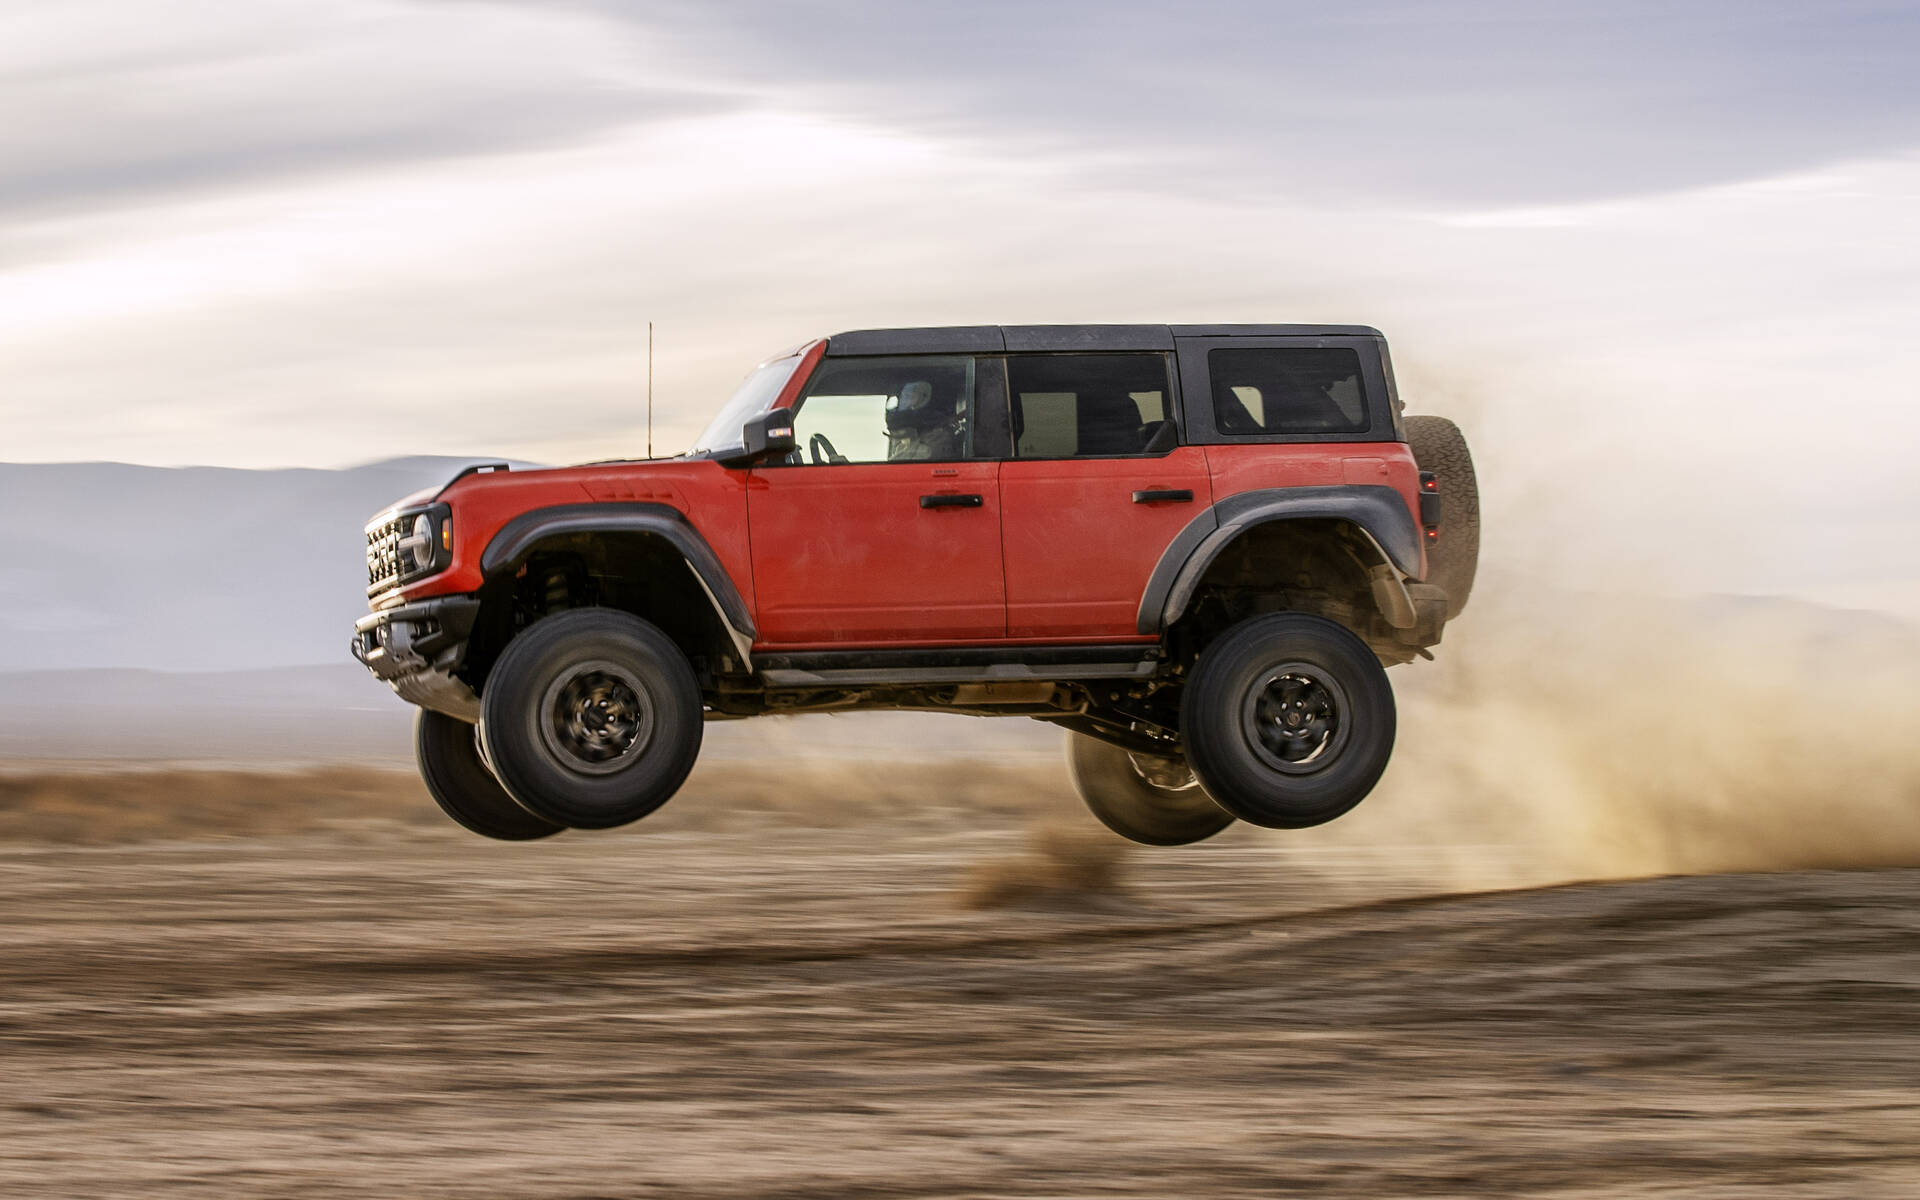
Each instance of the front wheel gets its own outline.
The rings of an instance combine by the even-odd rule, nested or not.
[[[1068,766],[1076,791],[1096,818],[1118,835],[1141,844],[1160,846],[1186,845],[1206,839],[1226,828],[1236,818],[1211,800],[1182,760],[1136,754],[1080,732],[1068,733]]]
[[[1388,762],[1394,741],[1396,713],[1390,685],[1376,656],[1349,630],[1321,617],[1297,612],[1252,617],[1228,630],[1201,654],[1185,690],[1181,717],[1182,735],[1189,762],[1201,784],[1220,806],[1246,822],[1273,828],[1304,828],[1331,821],[1353,808],[1373,789]]]
[[[542,618],[506,646],[483,687],[481,734],[488,760],[503,786],[524,808],[552,822],[575,828],[608,828],[633,822],[663,805],[681,786],[698,756],[703,734],[703,707],[697,679],[681,650],[656,627],[630,614],[608,609],[577,609]]]
[[[564,826],[546,820],[522,808],[501,786],[483,762],[476,742],[476,727],[438,712],[418,709],[415,720],[415,749],[419,770],[430,795],[446,815],[471,832],[502,841],[535,841],[564,831]]]

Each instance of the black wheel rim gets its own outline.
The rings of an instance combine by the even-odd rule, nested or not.
[[[1304,662],[1287,662],[1260,672],[1247,692],[1242,709],[1243,732],[1249,747],[1266,767],[1287,775],[1305,775],[1322,770],[1335,761],[1351,737],[1350,704],[1338,680],[1322,667]]]
[[[638,759],[649,745],[655,724],[654,707],[645,684],[630,670],[612,662],[596,661],[573,666],[556,677],[545,690],[538,714],[539,730],[547,751],[561,765],[580,774],[605,775],[620,771]]]

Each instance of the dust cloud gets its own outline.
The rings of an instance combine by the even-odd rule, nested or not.
[[[1128,900],[1124,876],[1133,848],[1126,842],[1089,827],[1056,821],[1036,824],[1030,834],[1030,846],[1025,853],[980,863],[973,871],[959,898],[964,908],[987,909],[1015,907],[1112,908]]]
[[[1909,678],[1920,657],[1920,635],[1894,619],[1779,601],[1712,599],[1679,602],[1545,593],[1511,585],[1485,588],[1430,662],[1394,671],[1402,717],[1396,758],[1380,790],[1348,818],[1324,829],[1323,840],[1346,845],[1418,844],[1439,849],[1463,887],[1691,873],[1920,865],[1920,709]]]
[[[1437,892],[1691,874],[1920,866],[1920,698],[1910,680],[1920,660],[1920,632],[1894,619],[1786,601],[1710,597],[1685,601],[1563,593],[1497,580],[1449,633],[1435,660],[1393,670],[1401,721],[1395,757],[1379,789],[1351,814],[1321,828],[1283,833],[1236,828],[1221,841],[1257,840],[1278,850],[1357,854]],[[1071,894],[1073,855],[1062,845],[1049,852],[1043,823],[1033,852],[982,866],[965,901],[985,907],[1041,902]],[[1126,860],[1101,865],[1098,885],[1077,890],[1096,899],[1122,888]]]

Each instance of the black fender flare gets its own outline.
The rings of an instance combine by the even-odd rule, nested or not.
[[[604,502],[560,505],[529,510],[508,521],[489,542],[481,557],[481,569],[489,578],[520,563],[538,542],[559,535],[586,533],[640,533],[659,537],[677,550],[709,598],[744,661],[757,632],[753,619],[736,586],[707,541],[680,511],[668,505],[643,502]]]
[[[1368,535],[1389,564],[1404,577],[1418,578],[1422,558],[1420,532],[1404,497],[1394,488],[1380,485],[1337,485],[1260,489],[1234,494],[1200,513],[1174,537],[1158,561],[1143,593],[1137,616],[1137,631],[1144,635],[1158,634],[1183,615],[1204,573],[1223,549],[1248,529],[1275,521],[1309,519],[1335,519],[1350,522]]]

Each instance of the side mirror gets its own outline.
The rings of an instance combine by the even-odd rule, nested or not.
[[[777,408],[750,420],[743,426],[742,443],[745,458],[756,459],[787,454],[795,450],[797,445],[794,435],[794,414],[792,409]]]

